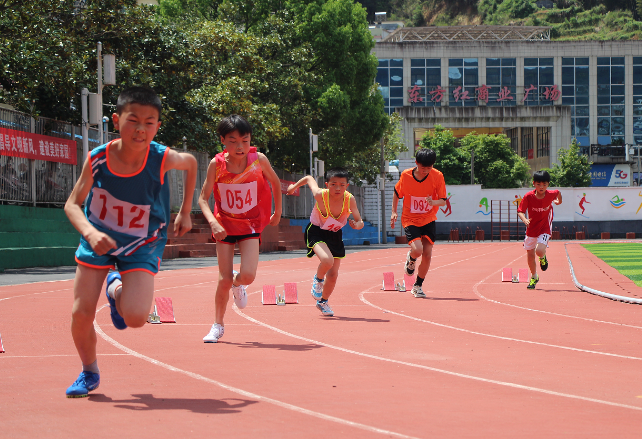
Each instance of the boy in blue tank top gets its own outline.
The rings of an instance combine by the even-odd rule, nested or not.
[[[107,277],[106,294],[110,305],[112,322],[116,328],[141,327],[146,323],[154,294],[154,276],[158,272],[167,237],[167,229],[170,218],[169,188],[165,178],[166,172],[172,169],[187,171],[182,207],[174,223],[174,232],[179,237],[191,229],[191,203],[196,181],[197,163],[192,155],[176,151],[152,141],[160,126],[161,101],[153,90],[145,87],[132,87],[123,91],[118,97],[116,113],[112,117],[114,125],[122,137],[94,149],[83,165],[82,173],[65,205],[65,211],[71,223],[81,234],[80,244],[76,252],[77,269],[75,277],[71,332],[83,368],[78,378],[66,391],[67,397],[84,397],[97,388],[100,380],[96,354],[96,335],[93,323],[103,283]],[[119,270],[108,274],[109,269]]]

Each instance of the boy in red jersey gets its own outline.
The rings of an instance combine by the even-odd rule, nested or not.
[[[224,335],[224,318],[231,288],[237,308],[243,309],[247,304],[247,295],[245,286],[253,282],[257,271],[259,257],[260,235],[265,226],[278,224],[281,216],[282,202],[279,179],[266,156],[250,146],[252,127],[242,116],[232,115],[223,119],[217,126],[217,132],[225,149],[210,162],[206,178],[199,199],[199,205],[212,230],[212,234],[217,243],[216,247],[219,272],[219,278],[215,299],[215,321],[209,333],[202,339],[206,343],[215,343]],[[241,264],[239,272],[233,270],[234,243],[238,243],[241,256]],[[214,213],[209,207],[208,200],[213,191],[215,203]],[[275,210],[271,216],[272,194],[274,198]],[[271,193],[268,181],[273,189]]]
[[[533,184],[535,190],[528,192],[523,198],[518,208],[518,216],[527,227],[525,239],[523,245],[527,252],[527,260],[531,274],[527,289],[534,289],[539,279],[536,270],[536,264],[535,255],[537,255],[542,271],[547,271],[548,263],[546,256],[546,250],[551,233],[551,226],[553,219],[552,203],[558,205],[562,203],[562,196],[560,190],[548,190],[551,175],[546,171],[536,171],[533,176]]]
[[[422,290],[422,285],[430,266],[432,251],[436,234],[436,216],[439,206],[446,206],[447,194],[443,173],[433,168],[436,158],[436,154],[433,150],[424,148],[416,152],[416,167],[402,172],[399,180],[395,186],[393,198],[390,228],[394,228],[397,217],[398,200],[404,198],[401,221],[410,247],[404,268],[407,275],[414,275],[416,261],[421,255],[422,259],[418,267],[416,280],[412,290],[414,297],[422,298],[427,297]]]

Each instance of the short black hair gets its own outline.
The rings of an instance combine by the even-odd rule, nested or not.
[[[154,90],[146,86],[134,86],[127,88],[120,93],[117,101],[116,112],[119,116],[126,106],[131,104],[135,104],[151,106],[157,109],[159,114],[159,120],[162,112],[162,104],[160,99]]]
[[[423,166],[433,166],[436,160],[436,154],[433,149],[425,148],[420,148],[416,153],[416,162]]]
[[[345,178],[348,183],[350,175],[349,173],[345,168],[339,167],[335,167],[330,169],[326,172],[326,178],[325,176],[326,181],[328,181],[333,178]]]
[[[217,127],[217,132],[221,137],[225,137],[228,134],[234,131],[238,131],[241,136],[248,134],[252,135],[252,127],[246,119],[241,116],[236,114],[233,114],[225,118],[220,121]]]
[[[540,171],[536,171],[533,175],[533,181],[536,182],[546,182],[550,183],[551,178],[549,173],[545,170],[538,170]]]

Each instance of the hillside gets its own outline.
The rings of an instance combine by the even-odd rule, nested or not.
[[[642,40],[642,23],[639,12],[636,8],[636,0],[552,0],[553,8],[547,9],[537,7],[535,3],[524,0],[408,0],[367,1],[361,2],[367,9],[370,17],[375,9],[388,11],[388,20],[399,20],[412,27],[435,25],[439,26],[454,25],[506,25],[551,26],[551,40]],[[638,1],[642,7],[642,0]]]

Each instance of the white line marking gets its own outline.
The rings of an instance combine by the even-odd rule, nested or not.
[[[291,333],[272,326],[248,316],[233,305],[234,311],[241,316],[257,324],[284,335],[310,343],[315,344],[337,350],[343,352],[381,361],[413,367],[458,377],[512,388],[568,398],[573,399],[597,403],[605,405],[642,411],[642,407],[639,407],[586,397],[564,393],[528,386],[470,375],[441,369],[413,363],[392,359],[364,353],[344,348],[315,340],[300,336]]]
[[[180,373],[189,377],[195,379],[219,386],[224,389],[240,395],[260,401],[272,404],[296,412],[325,420],[376,433],[407,439],[418,439],[414,437],[374,427],[325,414],[310,410],[274,399],[270,398],[237,388],[192,372],[184,370],[144,355],[125,346],[116,341],[103,332],[95,319],[94,321],[94,327],[98,335],[106,341],[126,353],[153,364],[174,372]],[[106,306],[104,304],[98,311]]]
[[[477,335],[505,340],[537,345],[585,353],[616,357],[620,358],[636,360],[642,360],[642,358],[609,353],[582,349],[559,345],[555,345],[546,343],[508,337],[474,331],[430,321],[407,315],[386,309],[373,304],[363,297],[365,293],[378,293],[378,291],[362,291],[359,295],[360,300],[366,304],[372,307],[388,313],[400,316],[420,322],[426,323],[445,328],[472,334]]]
[[[17,358],[42,358],[63,357],[73,357],[77,358],[79,354],[63,354],[41,355],[6,355],[6,353],[0,356],[0,360],[4,358],[8,359]],[[96,354],[99,356],[129,356],[129,354],[123,353],[124,354],[118,353],[114,354]]]

